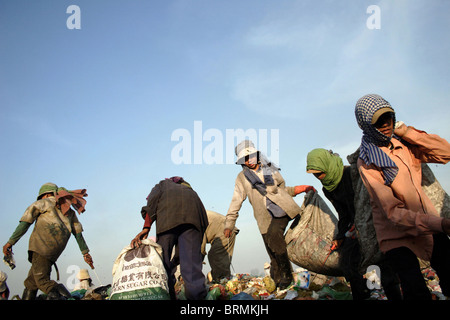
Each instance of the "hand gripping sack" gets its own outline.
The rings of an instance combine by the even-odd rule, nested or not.
[[[158,244],[149,239],[144,239],[140,247],[132,249],[130,245],[126,246],[117,257],[112,270],[113,278],[113,282],[111,290],[110,300],[170,300],[168,291],[167,276],[161,257],[162,249]]]
[[[331,276],[343,276],[343,273],[339,266],[339,255],[338,251],[330,251],[337,228],[338,221],[336,217],[324,201],[317,192],[310,191],[305,196],[301,210],[300,217],[297,217],[291,225],[285,236],[288,255],[291,262],[310,271],[321,274]]]

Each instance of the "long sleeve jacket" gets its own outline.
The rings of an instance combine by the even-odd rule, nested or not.
[[[257,222],[261,234],[266,234],[270,223],[272,219],[272,216],[267,209],[266,204],[266,196],[262,196],[256,189],[252,188],[251,184],[246,178],[242,170],[238,175],[235,182],[235,186],[232,199],[226,216],[225,229],[233,229],[237,220],[242,203],[248,198],[253,208],[254,216]],[[267,197],[268,197],[285,211],[289,217],[293,218],[302,211],[293,198],[295,196],[294,187],[285,187],[285,181],[278,171],[272,174],[274,181],[274,186],[267,186]],[[262,169],[256,173],[263,182]]]
[[[196,192],[192,188],[182,184],[175,183],[169,180],[163,180],[156,184],[149,195],[147,201],[147,206],[142,208],[144,218],[149,217],[156,222],[156,233],[159,234],[183,224],[188,224],[192,225],[203,234],[208,226],[208,220],[206,211],[200,198]]]
[[[75,236],[83,254],[89,251],[82,235],[83,228],[72,208],[64,215],[56,205],[56,201],[54,197],[37,200],[28,207],[20,220],[21,223],[28,224],[18,236],[10,238],[9,243],[14,244],[21,238],[31,224],[36,223],[29,240],[29,251],[36,252],[54,262],[56,262],[58,258],[66,247],[71,234]]]
[[[351,168],[348,166],[346,166],[341,180],[337,187],[333,191],[329,191],[324,188],[322,190],[327,198],[332,204],[336,210],[339,218],[338,223],[338,231],[335,237],[336,240],[345,239],[345,233],[351,228],[354,223],[355,217],[354,196],[354,192],[352,184],[351,175]]]
[[[433,233],[442,232],[442,220],[430,200],[424,193],[421,187],[422,172],[421,163],[447,163],[450,159],[450,144],[444,139],[436,135],[431,134],[409,127],[402,138],[405,144],[395,138],[391,140],[393,147],[380,147],[394,161],[398,168],[398,173],[391,185],[385,185],[381,170],[374,165],[366,165],[362,159],[358,159],[357,165],[363,182],[370,194],[374,225],[381,252],[385,252],[403,246],[410,248],[420,259],[430,260],[433,247]]]

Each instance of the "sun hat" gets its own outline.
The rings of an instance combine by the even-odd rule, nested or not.
[[[372,117],[371,124],[374,125],[383,114],[390,112],[390,113],[394,113],[394,110],[390,107],[384,107],[380,109],[379,109],[374,113]]]
[[[90,279],[90,276],[87,269],[80,269],[79,274],[78,272],[77,277],[80,281],[83,280]]]
[[[42,185],[39,191],[37,199],[38,201],[42,196],[43,195],[47,193],[52,193],[55,195],[58,189],[58,187],[56,184],[52,183],[49,182]]]
[[[258,154],[259,152],[255,147],[252,141],[250,140],[244,140],[235,147],[235,152],[237,156],[237,160],[236,164],[241,164],[241,165],[245,163],[245,159],[246,157],[254,154]]]

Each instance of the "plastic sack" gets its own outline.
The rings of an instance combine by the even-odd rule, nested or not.
[[[230,300],[255,300],[251,295],[244,292],[242,292],[238,293],[239,294],[233,296]]]
[[[350,291],[343,291],[345,292],[338,291],[330,287],[326,286],[324,286],[317,294],[320,300],[353,300],[352,295]]]
[[[221,291],[219,287],[213,287],[208,293],[205,299],[206,300],[216,300],[220,297],[221,293]]]
[[[287,246],[287,251],[291,262],[310,271],[321,274],[332,276],[343,276],[343,273],[339,266],[339,254],[336,250],[330,253],[332,244],[337,227],[338,220],[331,210],[317,192],[310,191],[305,195],[303,204],[301,208],[300,218],[296,218],[286,233],[285,238]]]
[[[168,291],[167,276],[161,257],[162,249],[158,244],[149,239],[144,239],[139,247],[133,249],[128,245],[119,254],[114,264],[112,272],[113,276],[113,283],[111,289],[111,293],[110,300],[169,300],[170,298]]]
[[[87,290],[85,289],[81,289],[77,290],[73,291],[72,290],[71,295],[74,299],[79,300],[83,298],[84,297]]]
[[[383,255],[379,249],[372,217],[372,209],[370,201],[370,196],[360,176],[357,166],[357,162],[359,155],[359,148],[356,152],[348,156],[347,159],[351,166],[351,171],[353,190],[354,188],[355,227],[358,232],[358,241],[360,245],[361,260],[360,264],[361,272],[365,273],[365,270],[371,265],[379,264],[383,257]]]
[[[450,198],[439,182],[435,177],[431,169],[427,164],[423,163],[422,166],[422,188],[424,192],[429,198],[433,204],[440,216],[446,218],[450,218]]]
[[[6,265],[12,270],[16,267],[15,260],[13,256],[13,254],[11,254],[7,256],[4,256],[3,260]]]

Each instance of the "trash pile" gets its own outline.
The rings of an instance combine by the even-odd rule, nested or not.
[[[208,283],[208,292],[206,300],[351,300],[352,298],[350,287],[343,278],[329,277],[322,275],[309,272],[304,269],[299,269],[294,274],[294,281],[289,287],[283,290],[277,288],[273,279],[269,276],[256,276],[248,274],[236,274],[229,278],[223,278],[218,282]],[[185,300],[183,279],[179,279],[175,287],[178,300]]]
[[[70,292],[70,296],[65,297],[61,297],[60,300],[109,300],[111,289],[111,284],[103,286],[87,289],[81,289]],[[40,293],[36,298],[36,300],[49,300],[48,296],[44,293]],[[22,300],[19,295],[14,295],[11,300]]]
[[[294,281],[287,289],[283,290],[278,289],[270,276],[255,276],[248,274],[236,274],[229,278],[224,278],[217,282],[208,284],[208,292],[206,300],[352,300],[352,296],[350,284],[342,277],[327,276],[315,273],[299,267],[294,274]],[[435,272],[432,268],[426,268],[421,271],[434,300],[446,300],[439,285],[439,280]],[[382,288],[381,288],[371,290],[371,294],[368,300],[388,300]],[[175,289],[177,294],[177,299],[184,300],[184,288],[182,279],[178,279]]]
[[[302,268],[298,268],[294,274],[294,281],[287,289],[283,290],[277,289],[274,280],[269,276],[255,276],[248,274],[236,274],[229,278],[224,278],[217,282],[212,282],[207,284],[208,290],[207,296],[205,300],[352,300],[351,290],[350,286],[343,277],[326,276],[321,274],[314,273]],[[111,284],[90,289],[83,289],[72,291],[71,296],[68,300],[109,300],[111,293]],[[446,300],[439,285],[439,279],[433,268],[426,268],[421,271],[434,300]],[[180,277],[175,286],[178,301],[179,300],[185,300],[184,291],[184,285],[183,281]],[[372,290],[369,300],[387,300],[382,288]],[[46,294],[42,294],[37,297],[38,300],[47,300]],[[16,296],[12,299],[20,300],[20,297]]]
[[[74,291],[71,292],[72,299],[75,300],[108,300],[110,295],[111,289],[111,285],[104,285],[106,286],[101,286],[94,289],[82,289]]]
[[[70,292],[70,297],[64,297],[60,300],[108,300],[110,293],[111,289],[111,285],[107,285],[88,289],[81,289]],[[36,300],[48,300],[47,295],[43,293],[37,296]],[[17,300],[21,300],[18,297]]]
[[[432,295],[432,299],[435,300],[447,300],[447,299],[443,294],[441,288],[439,284],[439,279],[437,275],[433,269],[431,268],[426,268],[422,270],[422,273],[425,279],[427,286],[430,291]]]

